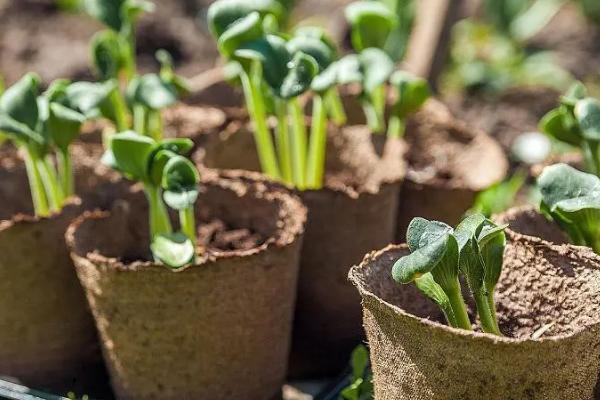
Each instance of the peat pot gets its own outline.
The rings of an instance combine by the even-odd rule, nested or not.
[[[199,255],[196,264],[176,270],[155,263],[149,253],[147,203],[141,191],[109,212],[87,213],[69,227],[67,239],[79,278],[85,290],[100,335],[104,357],[109,369],[112,385],[118,399],[264,400],[279,397],[286,372],[298,271],[298,263],[306,211],[297,198],[278,186],[262,179],[258,174],[204,171],[196,209],[199,237]]]
[[[290,375],[294,377],[312,377],[338,374],[347,364],[350,352],[364,337],[361,320],[360,298],[347,279],[349,267],[359,262],[366,253],[390,243],[394,239],[398,195],[405,170],[403,159],[405,145],[403,141],[389,141],[385,146],[375,141],[366,126],[356,126],[340,129],[330,126],[327,145],[325,186],[321,189],[297,192],[309,211],[302,253],[290,367]],[[218,140],[220,144],[204,149],[200,161],[209,167],[220,168],[239,168],[257,170],[259,166],[250,126],[240,121],[233,121]]]
[[[86,146],[73,148],[73,156],[75,167],[76,187],[84,200],[74,198],[59,212],[46,217],[34,217],[26,172],[24,164],[11,147],[5,146],[0,151],[0,276],[0,375],[10,377],[30,386],[61,391],[88,387],[98,370],[102,370],[100,353],[93,321],[76,275],[63,238],[68,224],[88,206],[101,207],[110,202],[114,191],[121,186],[111,184],[112,177],[101,167],[94,167],[90,157],[102,149]]]
[[[445,325],[440,311],[411,285],[401,286],[393,281],[390,271],[395,260],[409,252],[405,245],[391,246],[366,256],[361,264],[352,268],[349,276],[363,298],[364,323],[369,341],[374,376],[375,398],[379,400],[482,400],[580,400],[591,399],[600,366],[600,258],[587,248],[565,245],[556,245],[509,231],[504,266],[496,294],[500,326],[505,337],[454,329]]]

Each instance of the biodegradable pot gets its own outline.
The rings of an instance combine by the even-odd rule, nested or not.
[[[205,399],[209,400],[232,399],[265,400],[279,396],[286,372],[298,270],[298,262],[306,211],[298,199],[276,185],[262,179],[258,174],[227,173],[217,176],[214,172],[204,171],[196,211],[203,254],[195,265],[173,271],[150,260],[146,200],[140,191],[110,213],[95,212],[84,215],[70,227],[67,236],[78,275],[83,285],[101,337],[104,356],[110,372],[113,389],[119,399]],[[211,227],[216,221],[224,230],[216,233]]]
[[[83,196],[83,202],[79,199],[73,199],[58,213],[42,218],[32,216],[33,212],[25,167],[13,148],[4,145],[0,152],[0,203],[2,207],[0,213],[0,302],[0,375],[12,377],[27,385],[60,391],[85,387],[90,388],[90,380],[95,379],[101,364],[100,354],[94,324],[63,239],[67,226],[87,206],[102,207],[111,197],[110,193],[103,190],[103,186],[111,182],[111,176],[97,175],[95,170],[88,165],[84,155],[97,150],[88,148],[75,148],[74,153],[76,184]]]
[[[516,233],[509,230],[504,269],[496,293],[500,326],[506,337],[498,337],[478,332],[470,332],[445,326],[438,307],[423,297],[413,285],[397,285],[391,277],[391,268],[396,259],[408,253],[407,246],[391,246],[367,256],[360,265],[352,268],[349,278],[357,287],[363,299],[364,323],[370,345],[376,399],[447,400],[507,400],[579,400],[591,398],[600,366],[600,258],[588,249],[569,245],[555,245]]]
[[[471,207],[478,193],[505,177],[508,169],[508,162],[499,144],[485,133],[472,129],[454,117],[442,103],[432,99],[427,102],[423,108],[410,119],[407,125],[406,138],[409,147],[408,156],[408,169],[400,197],[396,241],[404,242],[406,230],[410,221],[416,216],[442,221],[452,225],[457,224],[466,211]]]
[[[338,374],[347,363],[350,352],[364,337],[361,321],[360,299],[346,278],[350,266],[359,262],[366,253],[389,243],[394,238],[398,193],[405,169],[403,158],[405,147],[404,141],[390,141],[384,146],[373,138],[366,126],[357,126],[341,129],[330,126],[328,132],[325,187],[321,189],[297,192],[309,210],[305,237],[301,257],[301,263],[290,367],[290,376],[297,378]],[[209,167],[259,170],[253,136],[247,123],[234,120],[211,147],[197,153],[199,161]]]

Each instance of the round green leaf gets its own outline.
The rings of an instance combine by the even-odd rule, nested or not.
[[[600,103],[598,100],[591,98],[586,98],[581,100],[577,101],[574,112],[584,137],[589,140],[600,141]]]
[[[411,282],[427,273],[432,271],[445,257],[451,235],[447,233],[420,248],[408,255],[400,258],[393,266],[392,271],[392,276],[394,280],[400,283],[407,283]]]
[[[345,15],[351,27],[351,38],[353,47],[358,53],[370,47],[379,48],[383,48],[388,38],[390,33],[397,23],[397,17],[385,4],[375,1],[358,1],[347,6],[345,10]]]
[[[429,84],[425,79],[417,77],[404,71],[395,71],[390,78],[390,83],[396,88],[398,97],[392,111],[401,118],[405,118],[419,109],[431,95]]]
[[[287,99],[295,97],[303,93],[310,88],[313,79],[316,75],[319,68],[317,63],[314,58],[301,52],[297,52],[292,61],[288,64],[289,70],[288,74],[283,81],[280,88],[279,95],[282,99]]]
[[[108,147],[114,158],[114,163],[121,172],[131,179],[143,181],[147,181],[149,177],[150,160],[157,146],[156,142],[150,138],[132,131],[128,131],[110,135]]]
[[[29,73],[12,86],[6,90],[0,98],[0,112],[4,113],[16,121],[26,125],[30,130],[36,130],[38,122],[39,116],[38,104],[37,99],[39,92],[40,79],[37,74]]]
[[[574,129],[566,124],[567,117],[566,112],[567,112],[564,108],[560,107],[549,111],[541,120],[539,124],[539,129],[544,133],[558,140],[578,147],[582,143],[582,138],[578,129]]]
[[[363,81],[363,73],[360,60],[358,55],[353,54],[349,54],[340,59],[337,63],[337,80],[339,84],[343,84],[358,83]]]
[[[131,81],[127,91],[128,100],[133,104],[138,104],[153,110],[159,110],[167,107],[173,104],[177,101],[177,93],[174,87],[161,79],[157,74],[146,74],[148,75],[138,76]]]
[[[66,151],[68,147],[79,134],[82,125],[86,119],[84,115],[76,111],[70,109],[58,103],[50,103],[49,108],[49,117],[46,123],[46,128],[49,135],[54,144],[61,150]]]
[[[151,246],[151,250],[155,258],[162,262],[169,267],[174,268],[179,268],[192,262],[195,256],[195,249],[191,240],[184,234],[180,232],[169,234],[161,234],[154,237]]]
[[[359,53],[359,58],[362,72],[364,76],[363,85],[364,90],[369,94],[379,87],[387,82],[394,69],[394,61],[383,51],[376,48],[368,48]]]
[[[319,74],[313,78],[311,85],[311,89],[318,93],[323,93],[337,84],[338,78],[338,74],[339,64],[335,61]]]
[[[209,29],[215,38],[220,38],[231,26],[247,16],[251,14],[256,13],[259,17],[271,14],[279,18],[283,12],[281,5],[277,2],[273,0],[217,0],[210,5],[207,14],[207,18]]]
[[[545,168],[537,180],[538,186],[542,195],[542,200],[551,212],[561,209],[568,212],[574,212],[588,208],[600,208],[600,180],[597,176],[579,171],[569,165],[563,164],[556,164]]]
[[[254,41],[246,43],[235,51],[235,57],[239,59],[250,61],[257,61],[261,63],[263,72],[264,79],[274,92],[278,93],[289,71],[289,64],[292,60],[291,55],[287,49],[285,40],[279,36],[271,35],[266,36]]]
[[[175,155],[168,160],[164,168],[161,185],[163,189],[171,191],[178,191],[197,186],[199,180],[199,175],[197,170],[193,163],[183,156]]]
[[[294,55],[299,52],[301,52],[310,56],[317,62],[319,68],[319,72],[323,71],[326,68],[335,60],[335,54],[327,44],[319,39],[307,36],[297,36],[287,42],[287,47],[289,52]]]
[[[98,76],[101,80],[118,79],[120,71],[124,68],[125,64],[123,57],[122,45],[119,37],[114,31],[101,31],[94,35],[91,42],[92,62]]]
[[[193,206],[197,200],[199,192],[196,187],[191,187],[184,190],[174,191],[167,190],[163,192],[163,198],[168,206],[176,210],[183,210]]]
[[[66,89],[67,106],[71,108],[79,111],[85,115],[93,115],[99,113],[99,108],[107,101],[110,96],[112,91],[116,89],[117,85],[115,81],[111,80],[103,83],[81,82],[76,82],[69,85]]]
[[[239,47],[245,43],[254,41],[262,37],[264,32],[260,15],[258,12],[253,12],[237,20],[232,24],[228,28],[223,34],[218,37],[218,48],[222,55],[227,58],[231,58]]]
[[[84,9],[88,14],[105,25],[116,31],[120,30],[122,25],[121,12],[121,8],[126,0],[84,0]]]

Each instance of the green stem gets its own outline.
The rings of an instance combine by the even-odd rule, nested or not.
[[[48,202],[38,168],[37,163],[38,158],[32,150],[24,147],[24,156],[30,190],[35,213],[38,216],[47,216],[49,213],[49,209]]]
[[[307,166],[307,187],[313,189],[321,188],[323,184],[323,180],[325,164],[326,139],[326,111],[323,102],[323,98],[319,95],[315,95],[313,101],[312,121]]]
[[[460,284],[457,279],[455,283],[448,287],[444,288],[444,292],[445,291],[449,299],[454,315],[456,319],[457,327],[467,330],[472,330],[471,322],[470,322],[462,294]]]
[[[400,138],[404,136],[406,126],[404,122],[400,117],[396,116],[391,116],[388,123],[387,137],[390,138],[396,138],[394,139]]]
[[[381,85],[375,89],[371,95],[372,102],[377,120],[377,126],[379,127],[379,131],[382,132],[385,128],[384,124],[384,120],[386,101],[386,97],[385,99],[386,94],[384,85]]]
[[[292,185],[294,182],[292,171],[292,157],[290,153],[291,148],[287,115],[284,101],[280,99],[275,99],[275,108],[277,119],[277,129],[276,134],[277,148],[283,181],[287,184]]]
[[[118,88],[115,88],[110,95],[110,102],[112,106],[113,110],[114,118],[114,122],[118,131],[126,131],[129,127],[129,117],[126,104],[124,99]]]
[[[372,133],[383,133],[383,127],[380,120],[375,107],[372,102],[368,99],[366,95],[361,95],[361,103],[367,122],[368,127],[371,129]]]
[[[336,125],[341,126],[345,125],[347,121],[347,116],[344,110],[344,107],[342,101],[336,88],[335,87],[326,92],[325,99],[329,114],[332,120]]]
[[[264,101],[259,83],[254,81],[246,72],[241,74],[241,79],[247,106],[250,116],[254,124],[254,135],[257,146],[258,155],[263,172],[272,179],[280,179],[280,175],[271,134],[267,125],[267,118]]]
[[[486,296],[486,301],[488,305],[488,308],[490,312],[490,315],[493,321],[495,329],[498,333],[501,336],[501,332],[499,328],[498,320],[496,310],[496,306],[495,302],[494,295],[495,288],[488,288],[488,290]]]
[[[162,198],[160,188],[150,184],[145,184],[145,191],[149,206],[150,232],[152,238],[160,234],[165,234],[172,233],[172,228],[167,210]]]
[[[142,135],[147,135],[147,123],[148,117],[147,119],[148,110],[143,106],[138,104],[133,106],[133,130]]]
[[[306,187],[307,181],[306,171],[307,165],[307,129],[303,109],[297,98],[289,100],[289,108],[292,118],[292,132],[290,146],[291,146],[292,160],[292,167],[294,182],[297,188],[302,190]]]
[[[486,296],[482,288],[482,290],[473,291],[473,296],[475,300],[482,328],[484,332],[493,334],[500,335],[500,333],[494,319],[491,314],[490,307]]]
[[[196,236],[197,234],[195,218],[193,206],[191,206],[179,211],[179,217],[182,231],[192,242],[195,247],[197,240]]]
[[[37,164],[49,204],[51,211],[58,211],[62,207],[64,200],[64,196],[58,180],[57,174],[52,164],[50,159],[38,158],[37,160]]]
[[[68,149],[60,149],[57,153],[57,158],[59,174],[62,190],[65,197],[69,197],[74,195],[74,174],[70,155],[69,154]]]
[[[161,141],[163,137],[163,127],[162,116],[160,110],[147,110],[147,127],[148,135],[157,141]]]

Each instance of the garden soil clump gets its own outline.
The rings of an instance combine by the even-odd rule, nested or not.
[[[359,262],[366,253],[389,243],[394,239],[398,195],[405,170],[404,160],[405,146],[403,141],[390,141],[384,148],[378,144],[365,126],[356,126],[340,129],[330,126],[327,145],[325,185],[323,189],[297,192],[309,210],[302,254],[290,368],[290,374],[294,377],[320,376],[338,373],[346,365],[350,352],[364,337],[361,322],[360,299],[346,278],[350,266]],[[200,160],[209,167],[257,170],[259,166],[252,135],[248,125],[240,121],[233,121],[219,139],[220,144],[200,151]]]
[[[2,146],[0,162],[0,203],[2,207],[0,214],[0,290],[2,294],[0,302],[0,375],[13,377],[28,385],[60,391],[86,387],[90,388],[90,380],[96,380],[100,362],[100,354],[93,321],[63,239],[68,224],[88,206],[98,207],[105,206],[116,195],[118,190],[127,191],[124,186],[113,181],[111,176],[101,174],[102,167],[94,168],[88,154],[96,151],[74,145],[73,154],[77,191],[83,194],[83,200],[73,198],[62,211],[43,218],[34,217],[24,164],[11,146]]]
[[[406,138],[409,147],[408,156],[408,170],[399,201],[398,221],[396,241],[403,242],[408,224],[412,218],[419,216],[429,219],[442,221],[452,225],[456,224],[472,204],[477,194],[492,184],[504,179],[508,168],[508,162],[501,148],[496,141],[484,133],[467,127],[463,122],[456,119],[442,103],[431,99],[407,124]]]
[[[199,231],[199,258],[196,264],[173,271],[150,260],[146,201],[140,191],[109,213],[89,213],[73,224],[67,235],[78,275],[84,287],[102,339],[104,356],[110,371],[112,384],[118,399],[234,399],[265,400],[279,395],[285,377],[298,272],[298,262],[306,211],[297,198],[290,195],[281,187],[264,180],[255,174],[236,172],[218,174],[204,170],[196,209]]]
[[[364,321],[370,344],[376,399],[381,400],[403,399],[420,400],[480,399],[499,400],[578,400],[591,398],[600,365],[600,258],[589,249],[567,245],[555,245],[509,231],[503,271],[496,292],[500,327],[505,337],[460,330],[443,325],[441,311],[412,285],[401,286],[393,281],[390,271],[394,262],[409,251],[405,246],[390,246],[381,251],[369,254],[360,265],[351,269],[350,278],[363,297]]]

